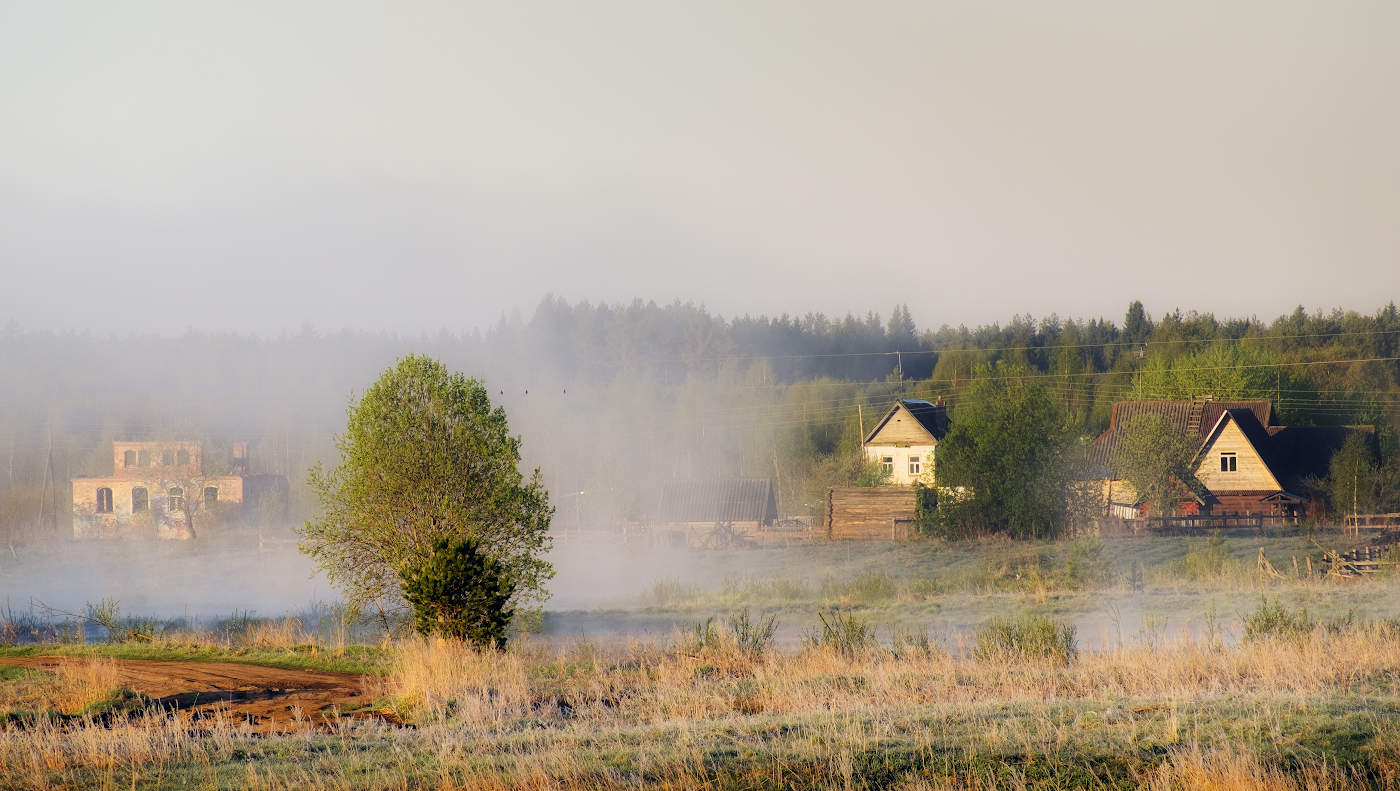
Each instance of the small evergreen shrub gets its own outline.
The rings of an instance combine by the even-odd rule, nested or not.
[[[1244,618],[1245,632],[1244,636],[1247,641],[1263,640],[1273,638],[1301,638],[1312,632],[1314,624],[1306,609],[1291,610],[1283,605],[1280,601],[1263,598],[1259,607]]]
[[[469,642],[478,647],[503,648],[514,609],[509,603],[515,589],[506,577],[506,569],[498,561],[481,551],[476,541],[468,537],[437,538],[428,560],[419,567],[407,566],[399,571],[404,596],[414,609],[414,628],[422,635],[439,634],[448,638]]]
[[[1016,619],[992,619],[979,631],[974,656],[980,660],[1019,659],[1047,659],[1067,664],[1077,655],[1075,626],[1042,616],[1027,615]]]

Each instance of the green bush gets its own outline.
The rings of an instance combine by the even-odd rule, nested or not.
[[[1245,633],[1244,638],[1249,641],[1277,638],[1300,638],[1310,633],[1313,629],[1314,624],[1306,609],[1291,610],[1283,605],[1280,601],[1263,598],[1259,607],[1244,618]]]
[[[470,642],[479,647],[503,647],[514,609],[508,604],[516,588],[505,579],[506,569],[495,559],[482,552],[475,541],[469,537],[437,538],[427,562],[418,567],[407,566],[399,571],[405,599],[413,606],[415,630],[424,635],[436,633],[449,638]]]
[[[1026,615],[1016,619],[992,619],[979,631],[974,656],[980,660],[1023,659],[1047,659],[1067,664],[1077,655],[1075,626],[1041,616]]]

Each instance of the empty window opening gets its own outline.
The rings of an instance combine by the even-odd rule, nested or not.
[[[1223,472],[1232,472],[1237,470],[1237,457],[1235,453],[1231,452],[1222,452],[1220,458],[1220,470]]]
[[[162,454],[162,460],[161,462],[163,466],[173,466],[175,462],[174,452],[171,450],[165,450]]]
[[[103,487],[98,489],[96,495],[96,509],[97,513],[112,513],[113,509],[113,494],[110,488]]]
[[[126,468],[130,468],[136,466],[137,460],[137,453],[133,450],[126,450],[123,455],[123,466]]]
[[[218,488],[210,486],[203,489],[204,504],[206,508],[210,508],[216,506],[218,502]]]
[[[917,456],[910,456],[908,464],[908,468],[910,476],[916,476],[920,475],[922,470],[921,457]]]
[[[189,465],[191,457],[189,451],[185,449],[178,450],[177,459],[177,464],[181,466]]]
[[[173,511],[184,511],[184,490],[180,487],[173,487],[168,490],[168,510]]]
[[[894,460],[892,456],[883,456],[881,462],[882,468],[882,472],[886,474],[893,474],[894,470]]]
[[[150,452],[146,450],[142,450],[138,452],[138,466],[143,467],[151,467]]]
[[[149,499],[148,490],[144,487],[135,487],[132,491],[132,513],[143,512],[149,509]]]

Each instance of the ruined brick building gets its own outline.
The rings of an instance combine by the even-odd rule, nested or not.
[[[288,488],[284,475],[249,475],[246,444],[235,443],[227,474],[205,474],[202,443],[191,441],[165,441],[143,442],[121,441],[113,442],[113,474],[108,477],[78,477],[71,479],[74,538],[153,538],[182,540],[196,537],[198,527],[223,523],[246,515],[261,503],[284,504]]]

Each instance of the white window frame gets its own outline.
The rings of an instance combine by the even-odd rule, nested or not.
[[[1237,472],[1237,454],[1234,452],[1220,452],[1220,458],[1221,472]]]
[[[882,473],[892,475],[894,472],[894,456],[882,456],[881,461]]]
[[[922,456],[910,456],[908,459],[908,470],[910,476],[919,476],[922,472]]]

